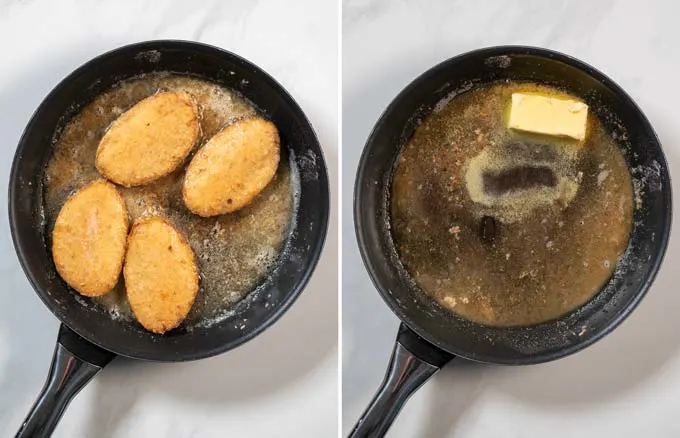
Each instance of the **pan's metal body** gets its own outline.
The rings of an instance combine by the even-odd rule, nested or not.
[[[360,252],[371,278],[387,305],[403,322],[392,363],[392,375],[412,375],[420,384],[409,384],[411,390],[417,387],[455,355],[476,361],[499,364],[529,364],[558,359],[588,346],[614,329],[636,306],[648,290],[661,264],[668,242],[671,224],[671,187],[667,164],[659,142],[650,123],[630,97],[618,86],[596,69],[571,57],[548,50],[528,47],[493,47],[463,54],[441,63],[414,80],[392,102],[377,122],[364,148],[356,178],[354,210],[356,231]],[[621,148],[638,190],[643,193],[641,206],[634,211],[634,225],[624,263],[618,263],[615,274],[596,296],[582,307],[557,320],[525,327],[489,327],[463,319],[444,309],[418,289],[399,261],[389,230],[389,194],[394,163],[401,148],[412,134],[418,122],[443,99],[481,85],[502,80],[529,81],[559,87],[584,100],[609,131],[621,139]],[[354,432],[352,436],[379,436],[386,431],[390,420],[410,393],[390,379],[388,374],[381,391]],[[393,403],[383,403],[387,396]],[[421,362],[423,369],[414,365]]]
[[[58,420],[59,413],[82,385],[115,355],[155,361],[183,361],[204,358],[227,351],[254,337],[275,322],[294,302],[309,279],[320,256],[327,229],[329,210],[329,185],[321,148],[311,125],[301,109],[283,87],[265,72],[239,56],[211,46],[184,41],[153,41],[123,47],[95,58],[68,76],[46,97],[29,122],[19,143],[11,171],[9,190],[9,211],[12,236],[21,265],[35,290],[45,304],[63,324],[51,372],[71,377],[68,382],[48,382],[39,400],[20,433],[21,436],[47,436]],[[85,307],[75,300],[77,296],[57,275],[46,241],[46,231],[42,211],[43,169],[50,156],[53,137],[82,107],[123,80],[154,72],[169,72],[194,76],[234,89],[255,104],[279,128],[284,159],[291,159],[300,170],[299,196],[283,254],[265,281],[236,307],[234,314],[216,324],[193,327],[192,331],[180,327],[161,337],[146,331],[137,322],[114,320],[101,309]],[[72,364],[70,370],[63,369],[62,360]],[[54,387],[58,383],[67,387]]]

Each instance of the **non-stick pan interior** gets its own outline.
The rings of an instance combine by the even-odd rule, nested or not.
[[[180,41],[155,41],[124,47],[96,58],[77,70],[58,85],[40,106],[29,123],[20,142],[12,169],[10,185],[10,220],[15,245],[22,265],[33,286],[46,304],[60,320],[84,338],[106,349],[122,355],[143,359],[176,361],[202,358],[228,350],[253,337],[274,322],[293,302],[308,280],[321,252],[328,222],[329,198],[327,174],[320,146],[311,126],[300,108],[279,84],[256,66],[237,56],[210,46]],[[75,114],[98,95],[126,79],[150,72],[169,72],[196,76],[236,90],[252,102],[279,128],[284,156],[293,161],[299,177],[299,192],[294,220],[281,256],[272,272],[251,294],[237,305],[232,315],[215,324],[199,324],[188,330],[182,326],[162,336],[150,334],[134,321],[113,320],[109,314],[95,306],[85,307],[57,274],[46,241],[45,220],[42,211],[42,187],[44,167],[50,156],[53,135]]]
[[[360,249],[370,275],[388,305],[408,326],[425,339],[448,352],[484,362],[517,364],[547,361],[572,353],[590,344],[614,328],[639,302],[655,276],[666,248],[671,221],[671,192],[667,165],[657,138],[646,118],[625,92],[598,71],[570,57],[546,50],[522,47],[496,47],[472,52],[446,61],[430,70],[411,83],[390,105],[377,123],[368,141],[360,163],[355,190],[355,219]],[[501,328],[484,326],[457,317],[423,294],[413,282],[399,261],[389,232],[389,186],[395,158],[418,124],[442,99],[450,99],[481,84],[508,79],[519,81],[532,81],[561,88],[585,100],[619,142],[631,171],[634,183],[641,194],[641,206],[634,211],[634,227],[628,248],[610,281],[592,300],[559,320],[526,327]]]

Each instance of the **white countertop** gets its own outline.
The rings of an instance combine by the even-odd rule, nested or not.
[[[510,44],[538,45],[571,54],[601,69],[634,97],[657,130],[676,180],[680,174],[680,128],[678,107],[680,68],[680,3],[674,0],[621,1],[607,0],[444,0],[438,1],[346,0],[343,15],[343,238],[343,432],[348,432],[372,396],[383,375],[396,336],[397,320],[383,303],[364,270],[355,242],[351,209],[353,177],[364,142],[381,112],[403,87],[421,73],[449,57],[484,46]],[[407,404],[387,436],[394,437],[536,438],[609,437],[680,437],[680,318],[675,314],[680,306],[678,266],[680,262],[679,233],[675,230],[662,270],[641,306],[613,333],[583,352],[553,363],[524,367],[497,367],[454,363],[429,381]],[[674,189],[676,206],[680,188]]]
[[[84,0],[0,0],[0,38],[3,42],[0,67],[0,216],[4,218],[0,230],[0,277],[4,287],[0,297],[0,436],[13,436],[43,384],[54,347],[58,323],[29,286],[15,256],[7,222],[6,197],[10,165],[18,139],[32,113],[52,87],[75,68],[98,54],[128,43],[161,38],[196,40],[222,47],[242,55],[268,72],[288,89],[312,121],[323,146],[333,187],[332,192],[337,194],[338,132],[337,59],[337,3],[311,0],[242,2],[204,1],[157,1],[95,2]],[[295,305],[275,325],[250,342],[226,354],[214,358],[183,364],[153,364],[117,359],[97,376],[71,403],[54,435],[62,438],[141,437],[185,438],[194,437],[333,437],[337,428],[337,212],[333,212],[325,251],[312,280]]]

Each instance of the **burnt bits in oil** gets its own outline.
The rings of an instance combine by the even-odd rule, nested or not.
[[[168,220],[186,237],[196,256],[200,273],[199,291],[194,304],[185,322],[188,326],[196,324],[208,325],[226,315],[233,306],[263,281],[282,251],[291,223],[296,182],[288,161],[283,156],[273,182],[249,205],[235,213],[205,219],[186,210],[182,197],[182,191],[185,163],[174,172],[150,184],[132,188],[117,187],[125,201],[131,222],[143,216],[160,216]],[[51,232],[57,214],[68,197],[81,187],[100,177],[95,167],[95,156],[99,141],[110,124],[126,110],[141,100],[161,90],[189,92],[197,101],[201,110],[201,136],[195,146],[194,151],[225,126],[237,120],[258,114],[250,102],[231,90],[197,78],[166,74],[152,74],[125,81],[97,98],[72,118],[54,141],[53,154],[46,166],[44,204],[47,232]],[[116,289],[96,300],[115,318],[132,319],[121,278]]]
[[[505,114],[512,92],[537,92],[570,98],[558,90],[533,84],[504,82],[479,87],[453,99],[428,116],[403,148],[396,165],[391,190],[391,232],[400,259],[411,276],[424,292],[464,318],[485,324],[498,326],[527,325],[555,319],[587,302],[612,275],[617,261],[626,248],[632,226],[633,196],[631,176],[618,146],[593,114],[589,116],[588,135],[583,144],[524,136],[509,131],[505,125]]]
[[[479,231],[479,235],[482,242],[486,244],[492,244],[496,237],[498,230],[498,224],[496,220],[491,216],[486,216],[486,215],[481,218],[480,222]]]
[[[542,166],[532,165],[520,165],[501,170],[496,172],[490,171],[482,174],[484,192],[492,196],[499,196],[514,192],[528,190],[533,188],[548,187],[555,187],[557,184],[557,177],[551,168]]]

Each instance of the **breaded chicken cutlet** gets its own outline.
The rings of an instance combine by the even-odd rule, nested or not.
[[[193,251],[182,234],[166,221],[157,217],[139,219],[133,226],[128,239],[128,248],[124,266],[124,278],[128,302],[137,320],[149,331],[160,334],[175,328],[184,320],[192,306],[198,291],[198,270]]]
[[[114,185],[104,180],[98,180],[84,187],[67,200],[56,218],[52,236],[52,256],[59,275],[73,288],[81,294],[87,296],[100,296],[112,290],[119,277],[125,253],[128,227],[128,218],[125,204]]]
[[[188,93],[178,92],[159,92],[139,102],[114,121],[99,143],[96,155],[96,166],[100,173],[114,183],[128,187],[146,184],[172,172],[182,163],[191,151],[199,135],[200,129],[199,124],[198,105]]]
[[[211,138],[195,155],[187,168],[184,181],[183,194],[184,202],[190,211],[204,217],[208,217],[236,211],[249,204],[269,183],[275,175],[280,160],[280,141],[278,131],[274,124],[259,117],[252,117],[231,124]]]

